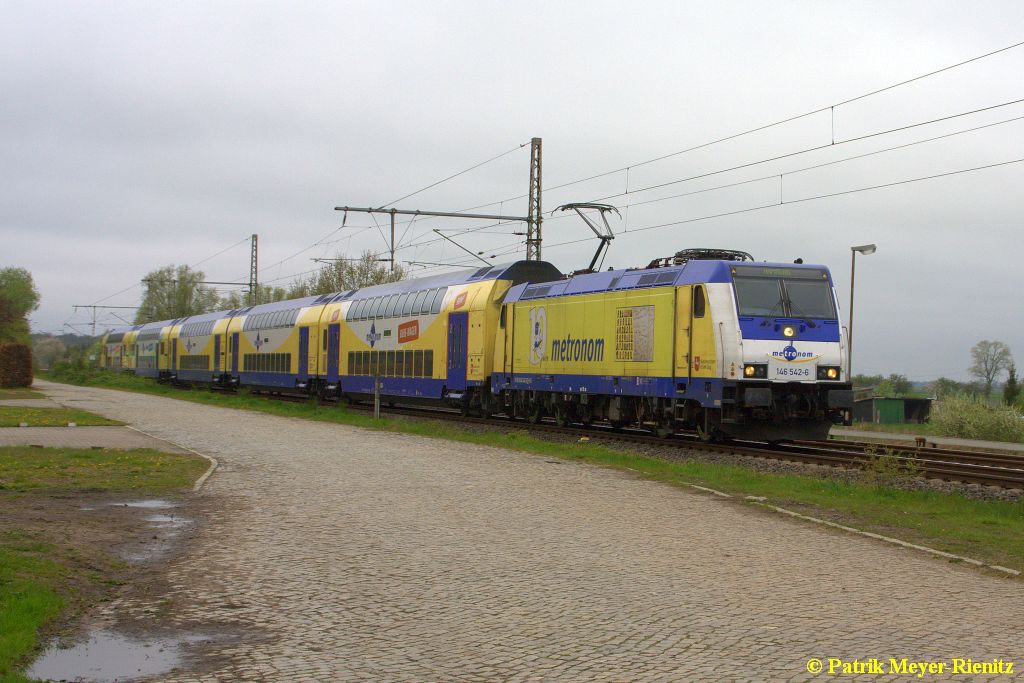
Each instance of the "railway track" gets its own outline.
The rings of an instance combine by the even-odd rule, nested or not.
[[[1024,489],[1024,456],[1003,453],[973,452],[913,446],[882,446],[876,443],[845,441],[805,441],[777,444],[734,440],[724,443],[703,443],[696,438],[683,435],[663,438],[635,429],[616,429],[599,425],[559,426],[549,421],[534,423],[506,418],[485,418],[462,415],[459,411],[440,408],[425,408],[384,404],[381,410],[390,414],[493,426],[498,424],[513,425],[533,431],[625,443],[643,444],[661,448],[691,449],[697,447],[706,451],[825,466],[862,469],[873,466],[880,459],[885,459],[885,467],[910,475],[1012,489]],[[306,397],[283,395],[264,395],[273,399],[304,402]],[[372,410],[372,405],[357,403],[349,407],[359,410]]]

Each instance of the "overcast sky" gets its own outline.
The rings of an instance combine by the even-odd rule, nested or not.
[[[747,250],[759,260],[818,262],[831,267],[847,317],[851,245],[878,243],[878,253],[857,260],[855,372],[904,373],[913,379],[966,378],[970,347],[980,339],[1000,339],[1024,360],[1024,318],[1020,301],[1024,162],[828,198],[799,200],[1024,158],[1024,119],[1024,102],[854,141],[849,140],[1024,98],[1024,46],[831,109],[832,105],[1024,40],[1022,2],[648,2],[629,5],[607,2],[256,3],[5,2],[0,6],[0,263],[31,270],[43,297],[32,329],[56,332],[66,323],[88,331],[91,315],[72,304],[138,305],[143,275],[166,264],[197,264],[211,281],[248,279],[248,234],[259,233],[261,281],[284,285],[318,265],[311,258],[387,249],[381,233],[366,214],[339,215],[332,207],[382,205],[506,151],[499,160],[395,204],[405,209],[526,213],[530,137],[542,137],[545,188],[620,169],[632,168],[543,193],[546,214],[563,202],[601,199],[624,208],[605,267],[634,267],[686,247],[715,246]],[[433,235],[434,227],[495,263],[524,255],[520,225],[425,219],[399,224],[401,261],[469,264],[471,257]],[[597,244],[578,218],[546,220],[543,256],[565,272],[586,266]],[[652,163],[646,161],[823,107],[819,114]],[[100,311],[100,323],[116,323],[133,310]],[[889,151],[880,151],[989,124],[997,125]]]

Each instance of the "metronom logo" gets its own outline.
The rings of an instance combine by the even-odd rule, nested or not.
[[[551,361],[599,361],[603,360],[605,340],[589,338],[574,339],[568,334],[566,338],[551,340]]]

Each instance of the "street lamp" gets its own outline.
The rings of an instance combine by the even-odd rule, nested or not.
[[[874,253],[877,248],[875,244],[868,244],[864,245],[851,247],[851,282],[850,295],[848,348],[847,350],[848,366],[847,379],[852,382],[852,357],[853,335],[853,319],[854,297],[855,269],[856,255],[859,253],[866,256]]]

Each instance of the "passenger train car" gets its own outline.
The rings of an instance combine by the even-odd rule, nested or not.
[[[560,423],[605,421],[615,426],[644,426],[665,436],[679,430],[695,430],[705,439],[728,437],[774,440],[825,437],[831,424],[849,424],[853,397],[845,366],[846,346],[830,271],[821,265],[755,263],[743,252],[691,250],[641,269],[588,272],[565,277],[551,263],[526,261],[112,330],[102,342],[102,365],[168,381],[249,387],[361,401],[373,395],[375,378],[386,402],[436,402],[487,415],[500,413],[535,421],[551,415]]]

